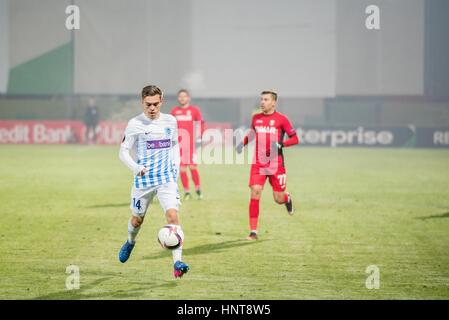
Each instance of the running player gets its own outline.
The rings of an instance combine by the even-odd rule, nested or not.
[[[190,171],[198,199],[202,199],[203,196],[201,191],[200,178],[198,170],[197,161],[196,147],[201,145],[201,139],[204,128],[204,123],[201,112],[198,106],[190,105],[191,97],[189,91],[185,89],[178,90],[178,100],[179,106],[175,106],[170,113],[177,119],[180,138],[180,152],[181,156],[180,171],[181,180],[185,194],[184,195],[184,200],[188,200],[191,198],[188,174],[188,169]]]
[[[274,199],[276,203],[285,205],[289,214],[292,215],[294,211],[291,195],[286,190],[286,173],[283,153],[282,149],[299,143],[298,137],[289,120],[286,116],[276,111],[277,93],[273,91],[264,91],[261,93],[260,106],[262,112],[254,115],[251,123],[252,130],[245,136],[243,140],[236,148],[238,153],[242,152],[243,147],[255,138],[256,148],[250,175],[249,185],[251,189],[251,197],[249,207],[249,215],[250,233],[247,239],[252,240],[257,239],[257,229],[259,213],[259,203],[264,185],[267,177],[272,187]],[[285,133],[289,138],[284,140]]]
[[[134,173],[134,179],[131,191],[131,209],[132,215],[128,223],[128,238],[119,253],[119,259],[123,264],[128,260],[136,242],[136,237],[144,220],[147,210],[156,194],[165,214],[167,223],[175,225],[180,230],[178,213],[179,203],[179,196],[177,182],[180,158],[179,151],[177,123],[175,117],[160,112],[163,100],[163,93],[157,86],[151,85],[143,88],[141,95],[141,101],[143,113],[129,120],[120,149],[119,158]],[[188,265],[182,262],[182,246],[172,251],[175,278],[182,277],[189,269]],[[131,156],[130,151],[135,154],[135,158]]]

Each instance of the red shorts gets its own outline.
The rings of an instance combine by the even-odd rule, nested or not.
[[[194,145],[183,145],[181,142],[180,147],[180,166],[196,165],[197,163],[197,159],[196,150]]]
[[[268,178],[274,192],[281,192],[285,191],[286,187],[286,178],[287,178],[286,174],[285,167],[281,166],[277,168],[274,172],[267,170],[258,166],[252,165],[251,168],[249,186],[255,185],[259,185],[264,186],[267,178]]]

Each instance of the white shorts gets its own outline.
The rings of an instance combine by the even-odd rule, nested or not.
[[[144,217],[149,206],[152,202],[156,194],[164,213],[169,209],[174,209],[179,210],[180,200],[180,196],[178,190],[178,184],[174,182],[169,182],[164,184],[153,187],[142,189],[138,189],[133,186],[131,190],[131,202],[130,207],[133,215],[135,216]]]

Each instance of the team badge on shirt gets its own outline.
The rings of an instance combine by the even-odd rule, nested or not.
[[[165,130],[165,135],[167,136],[171,136],[172,132],[172,129],[170,127],[166,127]]]

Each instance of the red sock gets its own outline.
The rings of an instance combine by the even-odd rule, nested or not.
[[[181,180],[182,184],[185,192],[189,192],[189,181],[188,176],[186,171],[182,171],[180,172]]]
[[[192,179],[194,183],[196,191],[197,190],[201,189],[200,188],[200,179],[198,170],[195,168],[196,169],[191,169]]]
[[[250,200],[249,209],[249,219],[250,227],[251,231],[256,230],[257,230],[258,221],[259,213],[259,200],[257,199],[252,199]]]

